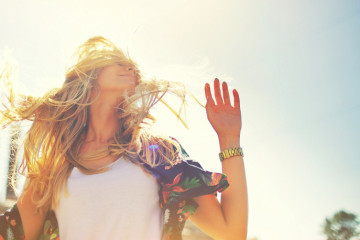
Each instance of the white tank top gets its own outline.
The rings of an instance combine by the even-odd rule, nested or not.
[[[68,180],[68,188],[69,196],[65,198],[63,189],[60,197],[58,206],[54,209],[59,226],[59,233],[61,240],[100,240],[98,239],[135,240],[160,240],[163,226],[163,215],[159,203],[159,187],[154,177],[145,174],[140,167],[122,157],[114,163],[109,171],[100,174],[88,175],[81,173],[75,166]]]

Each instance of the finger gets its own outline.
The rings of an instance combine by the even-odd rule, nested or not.
[[[210,84],[208,83],[206,83],[205,86],[205,96],[207,100],[206,106],[207,105],[213,105],[214,103],[211,92],[210,88]]]
[[[234,108],[236,109],[240,109],[240,102],[239,95],[236,89],[233,90],[234,100]]]
[[[219,79],[215,78],[214,83],[214,88],[215,98],[218,105],[224,104],[223,101],[220,89],[220,84]]]
[[[227,83],[224,81],[222,84],[223,93],[224,101],[225,105],[229,105],[231,106],[230,98],[229,95]]]

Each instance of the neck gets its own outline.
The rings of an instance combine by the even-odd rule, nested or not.
[[[100,145],[109,143],[108,140],[112,139],[118,127],[118,120],[116,114],[116,109],[119,102],[119,94],[113,94],[109,93],[103,94],[100,93],[99,97],[90,105],[89,114],[89,125],[88,130],[85,136],[85,143],[89,143],[96,144]]]

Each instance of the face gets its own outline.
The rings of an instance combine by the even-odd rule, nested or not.
[[[135,67],[131,65],[115,64],[103,68],[98,75],[97,82],[102,92],[107,91],[115,92],[122,91],[126,89],[130,90],[135,88],[137,81],[135,71]]]

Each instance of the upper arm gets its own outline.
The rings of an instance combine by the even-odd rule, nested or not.
[[[25,237],[28,240],[33,240],[38,239],[42,229],[46,215],[45,213],[41,214],[42,213],[36,213],[36,207],[35,203],[31,200],[31,195],[33,191],[33,187],[29,184],[28,191],[23,192],[20,196],[17,201],[17,205],[20,215],[23,226]]]
[[[226,239],[225,236],[227,232],[226,229],[226,223],[221,206],[218,200],[214,194],[208,194],[210,195],[205,195],[193,198],[195,202],[199,205],[194,214],[190,216],[190,220],[196,225],[203,231],[211,237],[215,239]]]

